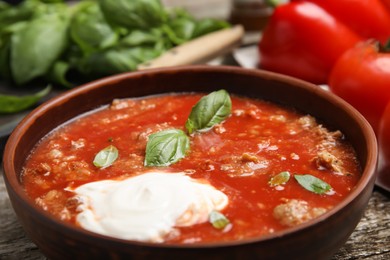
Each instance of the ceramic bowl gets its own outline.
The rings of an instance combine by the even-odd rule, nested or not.
[[[374,133],[365,119],[353,108],[345,102],[331,93],[309,83],[290,77],[265,71],[244,69],[237,67],[215,66],[188,66],[140,71],[113,76],[92,82],[71,90],[46,102],[31,113],[20,123],[9,138],[5,148],[3,162],[5,183],[14,209],[26,233],[31,239],[49,259],[274,259],[326,259],[331,257],[346,241],[360,220],[373,190],[377,160],[377,146]],[[363,170],[362,176],[355,189],[340,203],[324,215],[298,226],[266,236],[232,242],[216,243],[205,245],[169,245],[127,241],[104,236],[79,229],[55,219],[33,204],[25,193],[19,177],[26,158],[37,142],[55,127],[80,114],[110,102],[115,98],[136,97],[167,92],[199,91],[208,92],[222,88],[231,93],[235,93],[253,98],[259,98],[294,107],[300,111],[311,114],[329,126],[342,131],[355,148]]]

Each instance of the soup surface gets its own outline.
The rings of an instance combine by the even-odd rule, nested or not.
[[[188,129],[187,124],[192,109],[207,95],[196,93],[184,93],[133,99],[115,100],[109,105],[81,116],[54,130],[38,144],[26,162],[22,178],[26,192],[39,206],[61,220],[94,232],[125,239],[163,243],[199,243],[237,240],[265,235],[298,225],[325,213],[337,204],[354,188],[360,177],[361,171],[354,150],[346,141],[340,131],[330,131],[309,115],[304,115],[269,102],[234,96],[230,97],[231,107],[228,115],[210,127],[194,131]],[[152,139],[155,133],[167,133]],[[152,154],[157,150],[161,152],[160,157]],[[157,158],[161,159],[159,165],[152,161]],[[176,156],[176,161],[168,161]]]

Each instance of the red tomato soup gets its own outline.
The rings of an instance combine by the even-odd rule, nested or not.
[[[227,116],[206,129],[191,131],[187,129],[187,121],[193,108],[206,94],[182,93],[131,99],[115,100],[109,105],[78,117],[55,130],[41,140],[27,160],[22,177],[26,192],[41,208],[63,221],[94,232],[123,239],[172,244],[232,241],[265,235],[298,225],[323,214],[331,209],[353,190],[361,175],[361,170],[354,150],[340,131],[329,130],[311,117],[269,102],[230,95],[231,107]],[[150,158],[170,158],[182,154],[176,161],[162,165],[147,165],[146,155],[152,135],[169,130],[180,131],[180,133],[154,139],[150,146],[151,151],[160,150],[162,154]],[[219,114],[206,109],[202,111],[216,117]]]

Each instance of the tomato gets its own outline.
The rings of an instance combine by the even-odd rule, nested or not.
[[[387,164],[390,164],[390,102],[389,102],[386,107],[381,117],[378,133],[378,143],[379,141],[381,151],[384,157],[387,158]]]
[[[330,72],[337,59],[348,49],[352,47],[363,39],[362,38],[319,6],[313,3],[307,2],[292,2],[290,3],[278,6],[275,10],[262,34],[262,37],[259,43],[260,63],[260,68],[277,72],[300,78],[315,83],[326,83]]]
[[[332,70],[329,79],[329,87],[333,92],[344,99],[356,108],[369,122],[377,133],[381,116],[390,98],[390,53],[381,52],[379,42],[369,41],[361,43],[347,51],[339,58]]]
[[[382,115],[379,126],[378,135],[378,139],[380,154],[379,159],[378,172],[381,174],[378,174],[378,181],[383,185],[387,185],[390,189],[390,101],[386,107]]]

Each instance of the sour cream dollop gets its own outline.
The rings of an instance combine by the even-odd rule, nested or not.
[[[84,228],[90,231],[117,238],[142,241],[163,242],[165,236],[176,227],[189,226],[207,221],[211,210],[222,210],[228,203],[228,197],[204,180],[194,179],[182,173],[149,172],[140,175],[122,180],[104,180],[85,184],[73,190],[81,202],[76,220]]]

